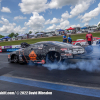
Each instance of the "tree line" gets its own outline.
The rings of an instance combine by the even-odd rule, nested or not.
[[[11,37],[16,37],[20,34],[19,33],[15,33],[13,32],[11,33],[7,36],[13,38]],[[29,33],[25,33],[27,34],[25,35],[30,34],[32,33],[32,31],[29,31]],[[2,38],[6,36],[0,35],[0,38]]]
[[[20,34],[16,33],[13,32],[11,33],[7,36],[13,38],[11,37],[16,37]],[[2,38],[6,36],[0,35],[0,38]]]

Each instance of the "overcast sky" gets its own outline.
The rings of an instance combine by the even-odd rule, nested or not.
[[[19,33],[27,33],[30,31],[34,32],[32,33],[39,31],[50,31],[61,28],[61,29],[65,29],[71,26],[73,27],[78,26],[82,27],[86,25],[97,25],[100,21],[100,0],[0,0],[0,34],[5,35],[7,35],[12,32]]]

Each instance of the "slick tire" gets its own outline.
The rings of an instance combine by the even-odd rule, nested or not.
[[[14,63],[18,63],[18,56],[16,55],[14,55],[13,60]]]
[[[56,52],[49,52],[46,56],[46,63],[58,63],[62,60],[61,59],[60,53]]]

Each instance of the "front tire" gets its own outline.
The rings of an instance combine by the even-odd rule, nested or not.
[[[18,63],[18,56],[16,55],[14,55],[13,60],[14,63]]]

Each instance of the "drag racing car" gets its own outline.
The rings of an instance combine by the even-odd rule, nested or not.
[[[16,51],[12,52],[8,55],[8,60],[11,64],[12,62],[17,63],[29,63],[30,61],[34,63],[39,63],[44,64],[50,62],[59,62],[65,59],[72,59],[77,55],[85,54],[84,53],[85,51],[83,47],[79,46],[75,46],[71,44],[61,42],[55,41],[43,41],[45,42],[40,42],[33,44],[30,45],[23,43],[20,45],[24,48],[22,48]]]

